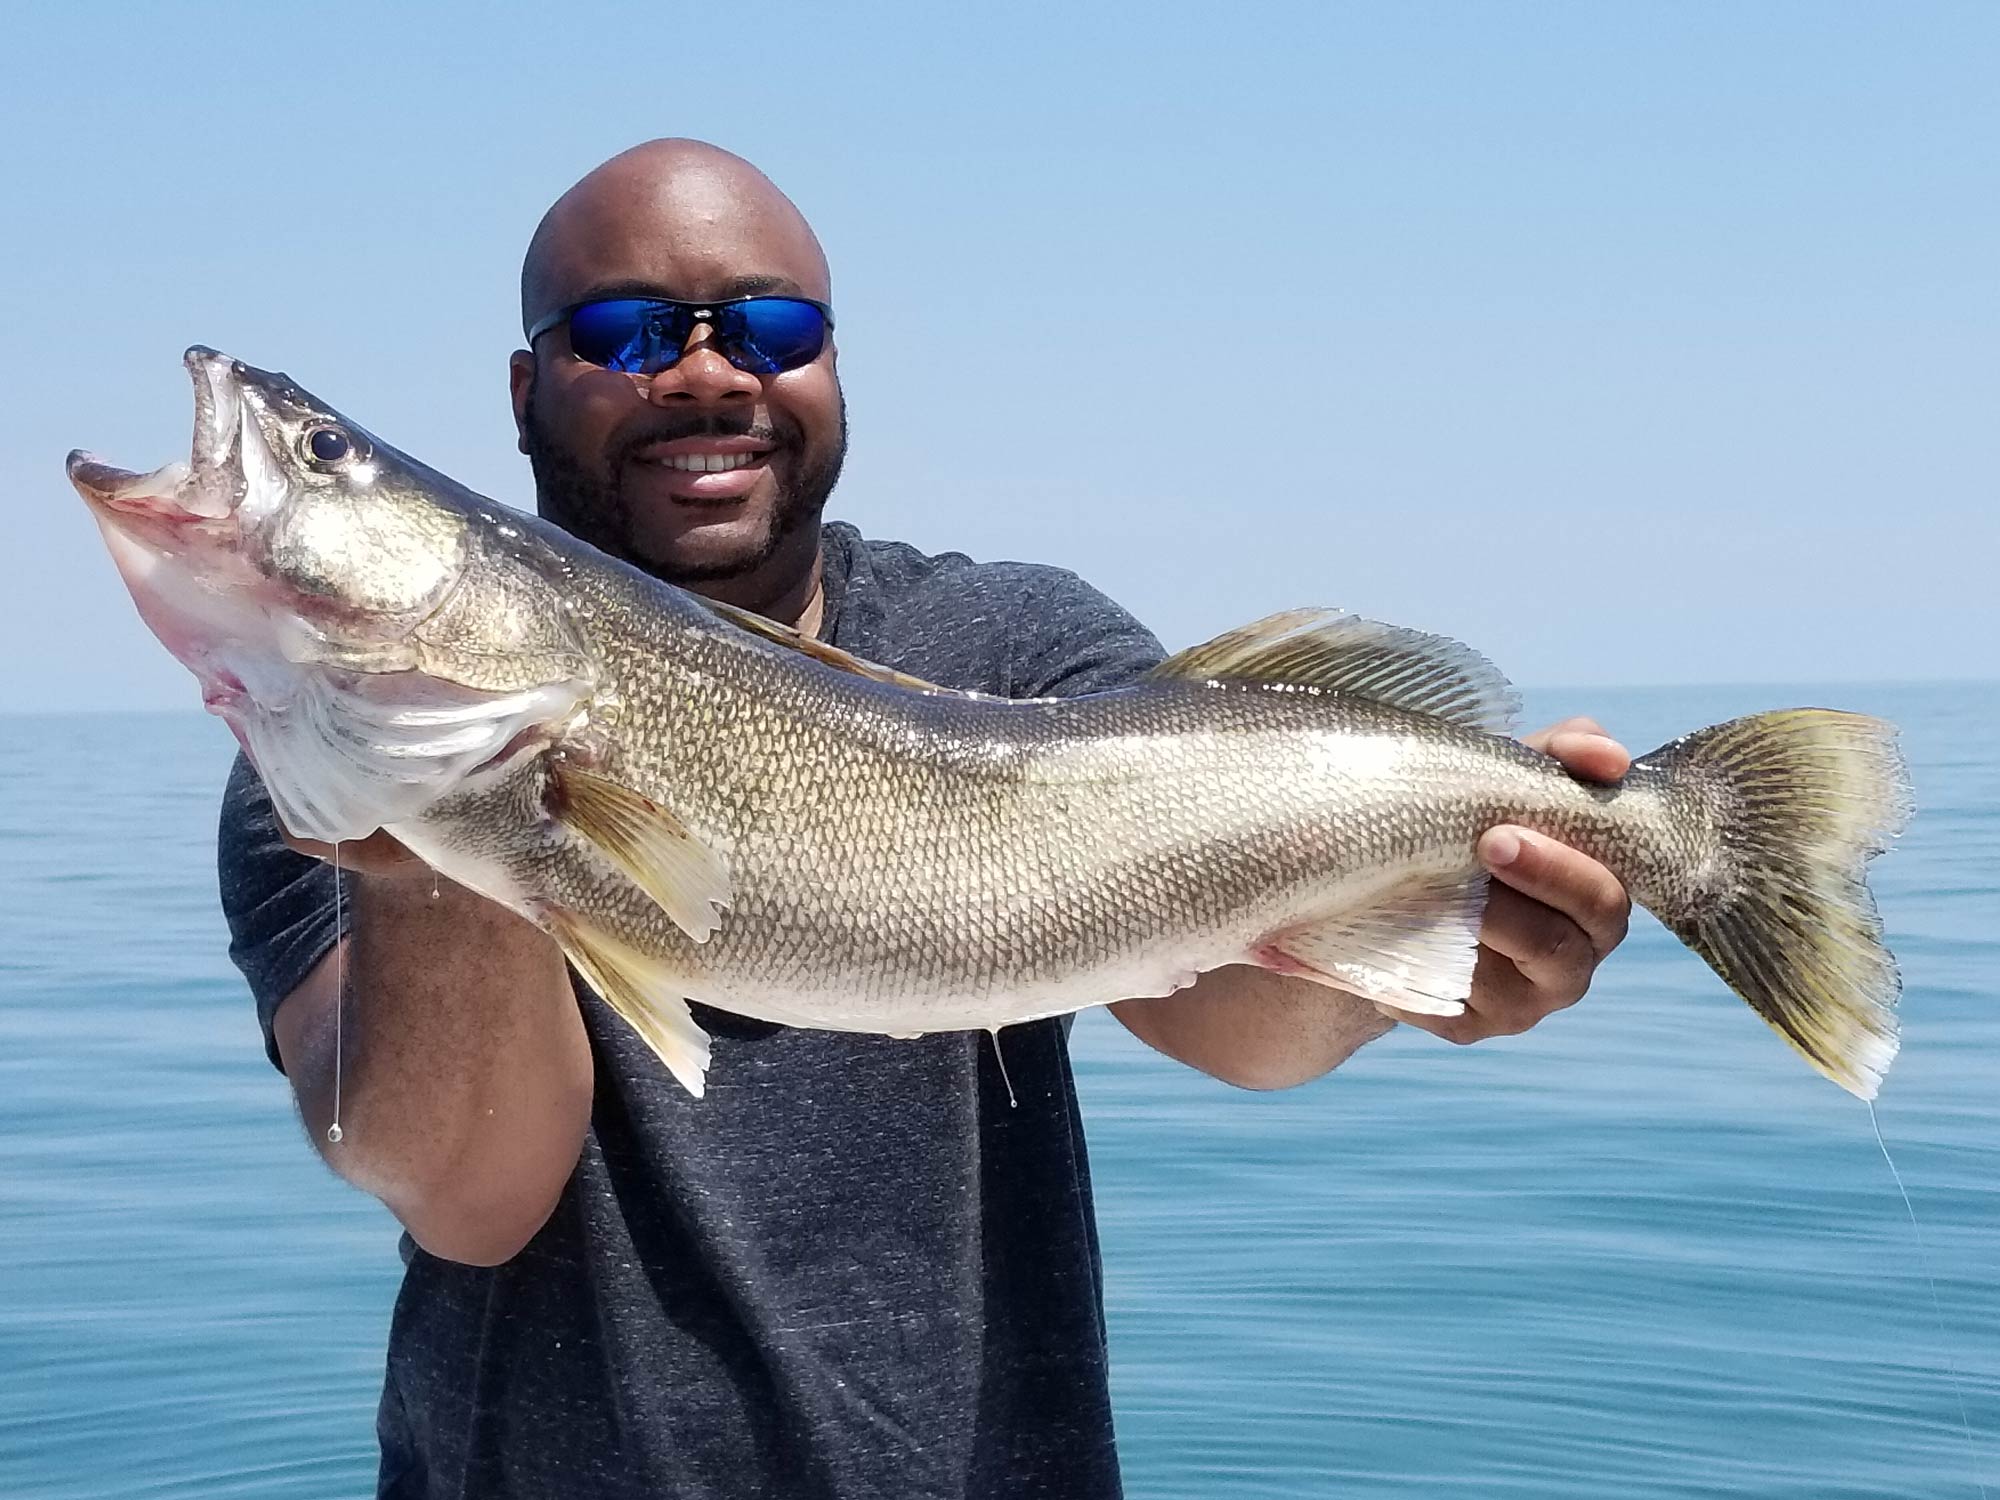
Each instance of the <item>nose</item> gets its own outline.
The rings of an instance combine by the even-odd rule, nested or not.
[[[735,368],[714,345],[712,326],[701,323],[693,329],[681,358],[672,366],[653,375],[648,388],[648,399],[658,405],[689,399],[704,404],[723,404],[733,400],[754,400],[762,394],[761,380],[755,374]]]

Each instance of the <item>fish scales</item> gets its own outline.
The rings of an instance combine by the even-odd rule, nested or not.
[[[1115,980],[1153,984],[1239,958],[1261,934],[1340,904],[1343,885],[1382,888],[1417,870],[1474,869],[1470,851],[1482,830],[1511,816],[1578,845],[1606,849],[1633,805],[1597,797],[1533,751],[1347,695],[1166,681],[1035,710],[918,695],[781,657],[691,617],[676,631],[647,631],[661,615],[640,597],[608,602],[603,614],[638,651],[606,647],[610,688],[639,720],[668,726],[656,745],[634,745],[607,771],[673,806],[698,835],[728,849],[741,891],[722,930],[698,944],[576,839],[546,875],[519,873],[519,885],[547,885],[558,905],[616,910],[620,935],[670,962],[695,997],[771,1020],[812,1013],[819,1024],[870,1031],[982,1026],[994,994],[1059,1011],[1128,995]],[[496,822],[488,808],[439,809],[435,820],[478,832]]]
[[[294,835],[332,841],[387,829],[439,870],[539,924],[687,1087],[700,1093],[711,1057],[688,1000],[786,1024],[895,1033],[1003,1025],[1182,987],[1211,969],[1247,963],[1416,1013],[1456,1015],[1470,991],[1487,880],[1474,849],[1496,823],[1526,824],[1598,858],[1822,1073],[1870,1098],[1895,1052],[1898,976],[1864,880],[1866,863],[1903,828],[1911,802],[1893,725],[1828,709],[1786,709],[1700,730],[1641,758],[1618,786],[1586,785],[1505,734],[1512,691],[1487,661],[1452,640],[1317,609],[1277,614],[1179,654],[1138,684],[1081,699],[1014,703],[939,689],[657,581],[538,520],[500,508],[391,449],[286,379],[195,349],[196,429],[190,461],[141,476],[74,454],[69,466],[147,623],[202,681],[205,702],[235,730]]]

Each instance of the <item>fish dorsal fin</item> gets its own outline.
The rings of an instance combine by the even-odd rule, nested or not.
[[[1488,732],[1509,733],[1519,704],[1505,676],[1480,654],[1454,640],[1327,609],[1298,609],[1275,614],[1178,653],[1152,670],[1155,677],[1222,683],[1251,683],[1345,693]]]
[[[840,671],[924,694],[981,699],[992,695],[946,688],[922,678],[874,663],[821,641],[794,628],[737,607],[709,599],[700,600],[717,617],[766,642],[815,660]]]

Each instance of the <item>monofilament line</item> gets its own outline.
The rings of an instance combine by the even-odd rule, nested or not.
[[[994,1054],[1002,1080],[1007,1092],[1010,1108],[1018,1108],[1018,1101],[1012,1086],[1001,1045],[1001,1028],[997,1026],[989,1028],[988,1034],[991,1038]]]
[[[1944,1360],[1961,1418],[1962,1425],[1973,1463],[1973,1478],[1983,1500],[1989,1495],[1979,1473],[1981,1457],[1969,1418],[1969,1413],[1956,1364],[1948,1351],[1946,1326],[1938,1293],[1921,1230],[1908,1191],[1888,1149],[1880,1128],[1873,1101],[1865,1101],[1877,1143],[1903,1200],[1916,1243],[1920,1265],[1928,1285],[1940,1342],[1940,1355]]]
[[[341,1105],[344,1009],[346,1004],[345,961],[345,938],[343,932],[343,896],[340,861],[340,843],[337,839],[333,846],[333,866],[335,919],[335,947],[336,967],[334,1089],[332,1120],[326,1132],[327,1142],[338,1145],[343,1139],[344,1133],[340,1123]]]

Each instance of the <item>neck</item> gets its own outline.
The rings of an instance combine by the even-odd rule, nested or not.
[[[796,628],[806,635],[816,636],[823,621],[823,558],[820,526],[817,522],[799,527],[781,540],[778,549],[758,567],[737,576],[699,581],[688,585],[693,592]]]

